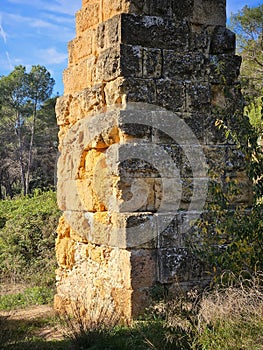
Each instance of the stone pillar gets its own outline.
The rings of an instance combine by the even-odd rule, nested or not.
[[[238,158],[235,145],[227,140],[223,131],[215,127],[215,122],[218,118],[234,125],[236,115],[242,113],[242,99],[238,80],[240,57],[235,56],[235,35],[226,28],[225,0],[83,0],[81,10],[76,13],[76,38],[70,42],[68,47],[69,55],[68,67],[64,73],[64,96],[58,99],[56,110],[60,133],[60,157],[58,163],[58,202],[63,214],[60,220],[56,248],[59,267],[57,271],[57,294],[55,298],[55,308],[61,310],[73,304],[83,305],[83,310],[100,305],[129,319],[141,313],[150,301],[152,288],[157,285],[165,285],[171,288],[178,282],[183,286],[189,287],[206,278],[204,273],[188,255],[185,238],[189,231],[190,223],[206,210],[208,204],[214,202],[208,191],[212,169],[213,180],[224,186],[227,177],[236,178],[243,194],[235,198],[235,203],[248,203],[251,198],[242,155]]]

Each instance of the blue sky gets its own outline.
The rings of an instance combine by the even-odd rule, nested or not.
[[[77,10],[81,8],[81,0],[0,0],[0,76],[9,74],[16,65],[22,64],[30,69],[32,65],[44,65],[51,73],[56,82],[54,93],[58,92],[63,94],[62,73],[67,65],[67,42],[75,37],[75,20],[74,15]],[[227,0],[227,10],[228,16],[231,12],[235,13],[245,5],[252,6],[257,6],[262,4],[262,0]]]

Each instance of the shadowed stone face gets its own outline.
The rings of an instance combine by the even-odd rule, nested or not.
[[[212,25],[220,25],[224,26],[226,21],[226,0],[194,0],[193,14],[191,20],[194,23]]]

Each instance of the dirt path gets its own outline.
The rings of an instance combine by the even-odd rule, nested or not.
[[[39,306],[34,306],[23,309],[8,311],[0,311],[0,317],[5,319],[12,323],[13,320],[16,325],[19,320],[22,323],[26,323],[30,324],[35,322],[33,321],[40,321],[43,319],[55,317],[55,313],[52,307],[45,305],[37,305]],[[43,326],[38,328],[33,332],[35,336],[40,337],[48,341],[53,340],[60,340],[64,339],[62,327],[58,324],[53,325],[45,324]]]

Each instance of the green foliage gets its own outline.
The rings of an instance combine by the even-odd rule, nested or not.
[[[54,283],[54,270],[56,265],[54,243],[55,245],[55,232],[60,213],[56,204],[56,197],[54,192],[50,191],[41,193],[35,192],[33,196],[20,197],[16,199],[0,201],[0,264],[1,278],[9,279],[15,281],[21,280],[48,285]]]
[[[35,286],[35,287],[28,288],[23,292],[15,294],[0,295],[0,310],[10,310],[28,306],[33,305],[41,305],[51,303],[53,300],[54,294],[52,288]]]
[[[237,274],[246,271],[249,275],[255,271],[263,271],[263,224],[262,217],[263,205],[255,205],[249,209],[236,208],[231,210],[225,210],[219,209],[209,214],[209,218],[208,222],[205,218],[199,220],[196,233],[197,239],[191,243],[191,249],[200,259],[210,272],[213,277],[213,281],[217,283],[221,281],[222,274],[228,279],[226,272]],[[212,226],[211,222],[215,223]]]
[[[54,80],[50,75],[46,68],[38,65],[32,66],[31,71],[27,73],[26,68],[20,65],[15,67],[13,71],[7,76],[0,77],[0,135],[1,139],[0,154],[0,199],[13,196],[18,193],[29,194],[37,186],[50,186],[54,184],[54,171],[57,149],[56,144],[57,138],[56,134],[57,130],[54,106],[57,98],[50,98],[54,84]],[[43,179],[42,184],[39,180],[41,176]],[[38,170],[42,167],[42,171]]]
[[[212,273],[216,282],[226,270],[238,274],[245,270],[250,273],[256,270],[263,270],[263,205],[262,201],[263,189],[263,156],[262,147],[259,142],[262,124],[261,116],[254,120],[254,125],[251,125],[249,118],[241,114],[232,115],[227,108],[224,110],[220,111],[220,119],[216,120],[216,125],[219,129],[223,130],[227,141],[237,153],[241,154],[243,161],[243,176],[246,171],[251,183],[251,194],[247,190],[247,206],[237,199],[241,196],[242,199],[242,177],[239,183],[240,174],[226,168],[218,181],[218,175],[210,173],[211,178],[215,177],[215,182],[211,181],[210,194],[213,199],[213,204],[209,204],[207,208],[209,212],[202,215],[198,223],[193,229],[193,235],[189,240],[189,247],[192,251]],[[231,123],[232,120],[234,120],[233,126]],[[261,99],[257,100],[261,103]]]
[[[246,97],[249,101],[255,97],[262,96],[263,91],[262,87],[263,71],[263,31],[262,33],[263,4],[256,7],[250,7],[246,6],[236,14],[233,14],[230,19],[231,28],[237,35],[237,42],[239,51],[242,55],[243,61],[241,68],[241,74],[243,78],[243,86]]]
[[[263,111],[262,106],[263,102],[263,98],[262,97],[258,97],[260,98],[256,98],[253,102],[252,101],[249,105],[245,106],[244,112],[248,115],[251,125],[253,126],[259,135],[263,132],[263,124],[262,119]]]
[[[237,198],[242,190],[235,181],[230,178],[226,178],[227,186],[223,187],[217,186],[211,188],[215,204],[210,207],[209,219],[203,214],[197,225],[195,233],[196,239],[188,243],[192,250],[213,273],[214,280],[218,282],[224,272],[229,271],[232,273],[239,274],[244,270],[251,274],[254,271],[263,271],[263,222],[262,218],[263,208],[262,200],[263,188],[263,158],[262,149],[258,143],[258,134],[256,129],[252,127],[247,118],[243,116],[239,123],[239,134],[230,130],[221,120],[217,123],[219,127],[225,129],[226,137],[235,141],[236,149],[241,151],[246,160],[247,172],[253,185],[253,201],[252,205],[248,207],[235,204],[235,198]]]
[[[256,314],[255,317],[247,321],[243,319],[231,320],[226,319],[220,323],[216,324],[212,329],[210,327],[206,327],[198,340],[199,346],[197,349],[214,350],[234,350],[238,349],[255,350],[263,350],[262,341],[263,322],[262,318],[259,323]]]

